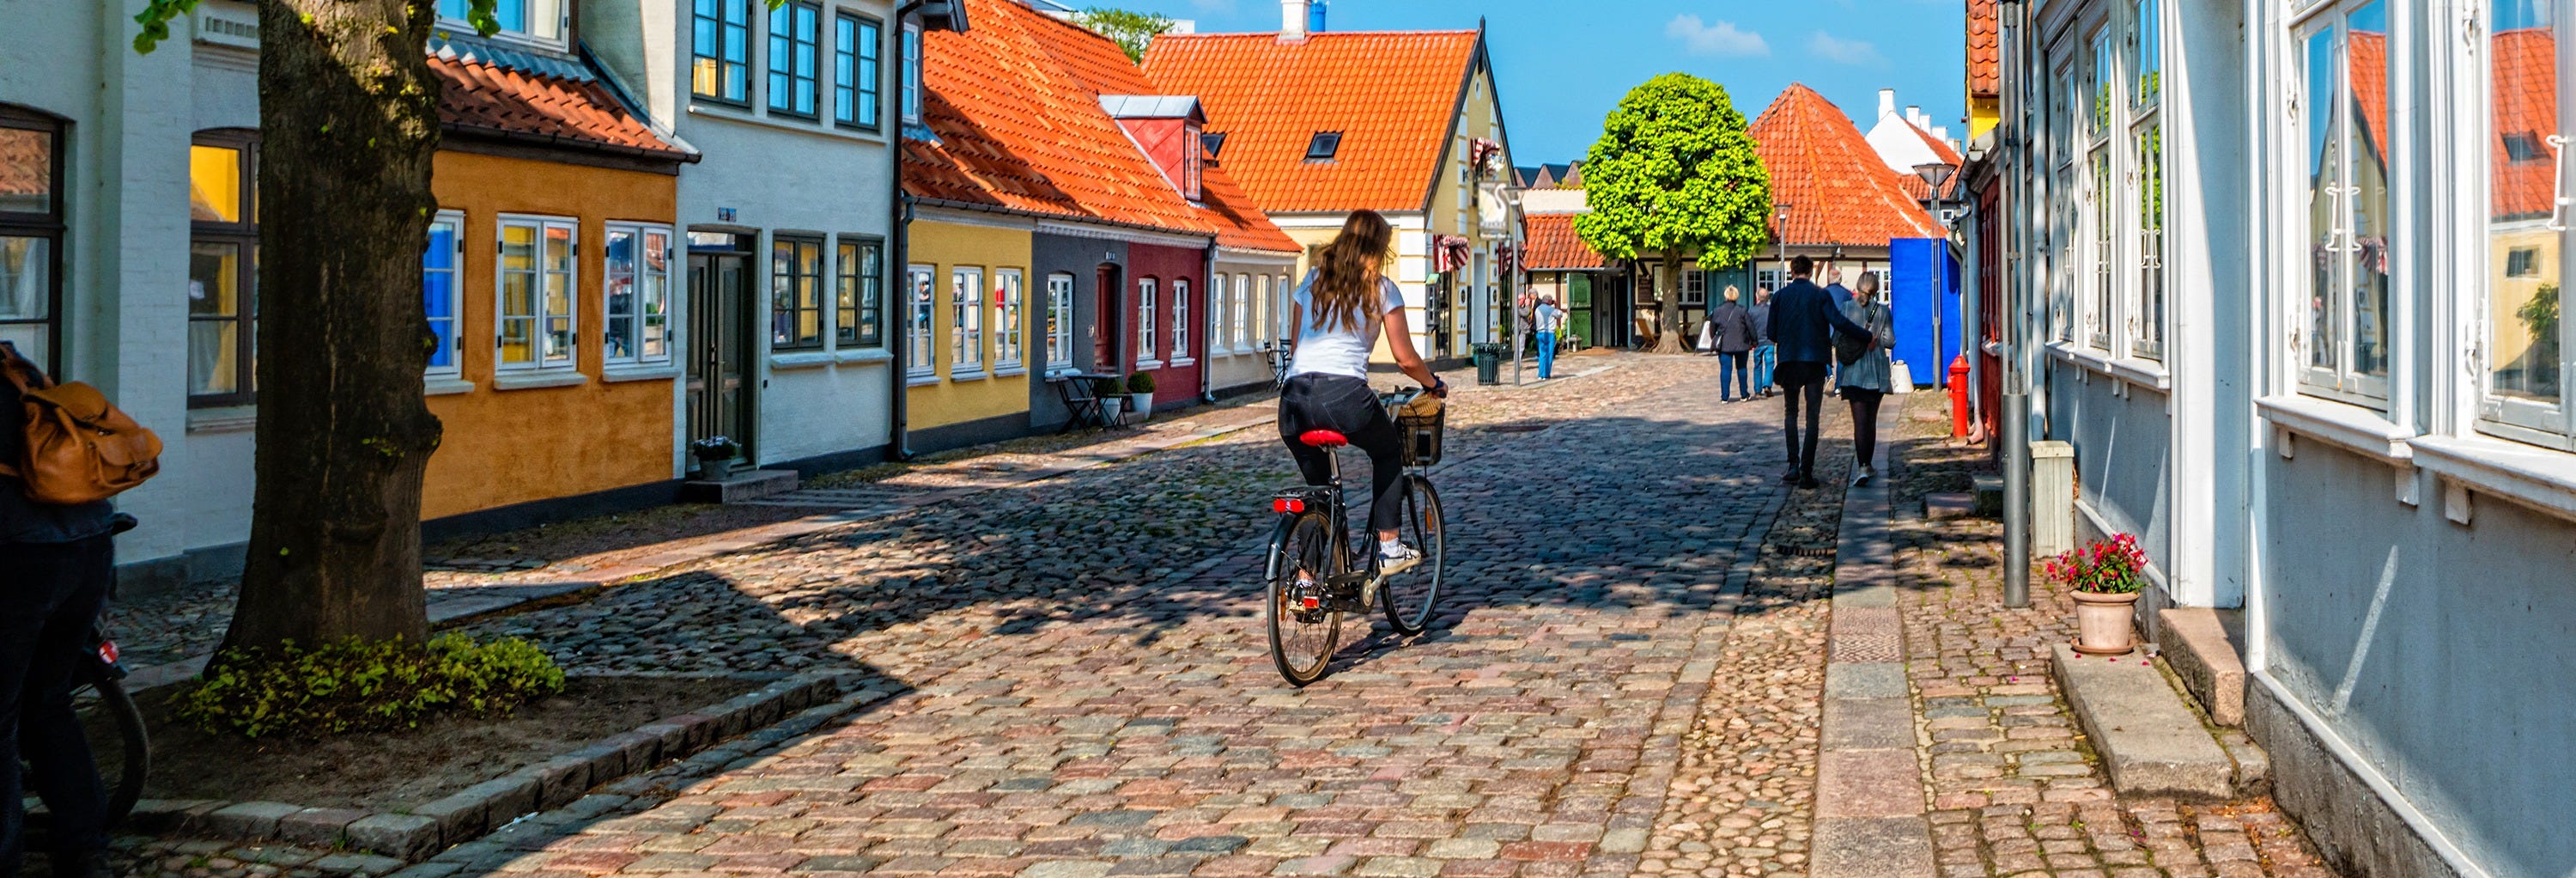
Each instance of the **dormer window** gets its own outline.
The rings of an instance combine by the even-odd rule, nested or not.
[[[1333,131],[1318,131],[1313,133],[1305,156],[1305,161],[1331,161],[1335,160],[1343,132]]]
[[[1194,202],[1202,200],[1202,173],[1205,156],[1204,141],[1200,127],[1195,124],[1185,124],[1182,145],[1185,156],[1183,177],[1180,188],[1185,198]]]
[[[1223,132],[1207,132],[1201,134],[1202,144],[1207,158],[1211,160],[1219,160],[1222,148],[1226,140],[1227,134]]]
[[[566,30],[566,1],[562,0],[495,0],[493,13],[499,28],[495,35],[552,44],[562,44]],[[474,32],[468,15],[472,0],[436,0],[440,17],[449,21],[453,28],[468,33]]]

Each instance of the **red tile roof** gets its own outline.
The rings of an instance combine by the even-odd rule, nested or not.
[[[52,134],[48,132],[5,127],[0,127],[0,196],[14,196],[32,203],[32,196],[47,195],[53,184],[52,169]]]
[[[1887,167],[1846,115],[1823,96],[1802,84],[1791,84],[1748,129],[1771,179],[1773,201],[1789,204],[1787,228],[1773,230],[1789,245],[1886,246],[1891,239],[1937,237],[1945,232],[1904,189],[1901,176]]]
[[[1934,136],[1909,121],[1906,126],[1922,140],[1938,160],[1953,167],[1953,174],[1943,183],[1943,195],[1955,195],[1963,176],[1957,172],[1964,164],[1964,158],[1944,140]],[[1918,174],[1900,173],[1900,183],[1909,197],[1917,201],[1930,200],[1930,187]]]
[[[2556,165],[2550,160],[2557,155],[2543,140],[2560,129],[2558,109],[2559,79],[2556,61],[2558,46],[2553,32],[2546,29],[2514,29],[2492,34],[2493,127],[2491,150],[2494,219],[2534,219],[2548,216],[2554,209]],[[2541,158],[2515,162],[2505,143],[2507,136],[2528,136]]]
[[[1458,102],[1482,41],[1478,30],[1315,33],[1301,42],[1282,42],[1272,33],[1167,35],[1154,40],[1144,59],[1145,73],[1169,92],[1198,95],[1207,103],[1210,130],[1228,134],[1223,156],[1231,173],[1269,211],[1419,210],[1428,201],[1456,123]],[[1310,138],[1318,131],[1343,134],[1334,161],[1305,161]]]
[[[483,61],[447,55],[431,55],[429,69],[443,84],[438,108],[442,127],[452,131],[676,160],[687,160],[692,154],[658,137],[644,121],[630,112],[599,81],[582,81],[532,73]]]
[[[1969,96],[1973,98],[2000,97],[1999,73],[1998,6],[1996,0],[1967,0],[1966,40]]]
[[[1573,227],[1574,214],[1527,214],[1525,220],[1527,237],[1525,267],[1530,270],[1580,270],[1603,269],[1609,267],[1608,261],[1580,240]]]
[[[1211,167],[1202,176],[1202,205],[1189,203],[1098,103],[1100,94],[1159,94],[1109,40],[1010,0],[968,0],[972,28],[966,33],[936,32],[924,35],[924,121],[938,142],[905,139],[902,176],[905,190],[916,197],[1038,215],[1212,235],[1223,245],[1288,252],[1301,249],[1234,187],[1222,169]]]
[[[2389,108],[2387,87],[2388,61],[2386,50],[2387,37],[2384,33],[2352,32],[2350,36],[2351,83],[2362,118],[2362,133],[2368,138],[2374,154],[2383,164],[2387,161]]]

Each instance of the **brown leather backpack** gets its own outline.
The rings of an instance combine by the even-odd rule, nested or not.
[[[110,403],[97,388],[82,382],[54,385],[34,364],[18,354],[14,347],[0,341],[0,376],[20,392],[24,409],[23,454],[18,461],[0,461],[0,474],[18,478],[32,502],[55,505],[73,505],[103,500],[143,483],[159,471],[157,459],[163,447],[157,436]]]

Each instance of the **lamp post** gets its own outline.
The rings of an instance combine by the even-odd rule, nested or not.
[[[2019,215],[2028,192],[2031,160],[2029,134],[2015,117],[2027,110],[2031,42],[2028,37],[2029,8],[2022,0],[1997,0],[2000,73],[2009,79],[2003,95],[2011,105],[2000,122],[1998,145],[2003,151],[2005,169],[2002,214],[2013,226],[2007,237],[2004,282],[1998,285],[2008,305],[2000,331],[2005,355],[2000,418],[2004,484],[2005,552],[2003,603],[2008,609],[2029,607],[2030,523],[2029,387],[2021,346],[2025,328],[2026,272],[2020,268],[2027,249],[2027,221]]]
[[[1788,202],[1775,202],[1776,221],[1775,242],[1779,273],[1775,282],[1783,286],[1789,281],[1785,251],[1786,239],[1786,223],[1789,217],[1792,204]]]

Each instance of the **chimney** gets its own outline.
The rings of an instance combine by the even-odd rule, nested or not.
[[[1947,126],[1936,126],[1931,129],[1931,133],[1935,139],[1945,143],[1950,143],[1950,139],[1947,134]]]
[[[1322,33],[1326,31],[1326,24],[1328,0],[1311,0],[1308,27],[1309,33]]]
[[[1884,88],[1879,91],[1879,108],[1878,117],[1883,118],[1896,114],[1895,90]]]
[[[1283,42],[1302,42],[1308,34],[1310,11],[1310,0],[1281,0],[1282,14],[1282,27],[1278,39]]]
[[[1925,127],[1927,120],[1919,106],[1908,106],[1905,110],[1905,117],[1909,123],[1916,125],[1918,128]]]

